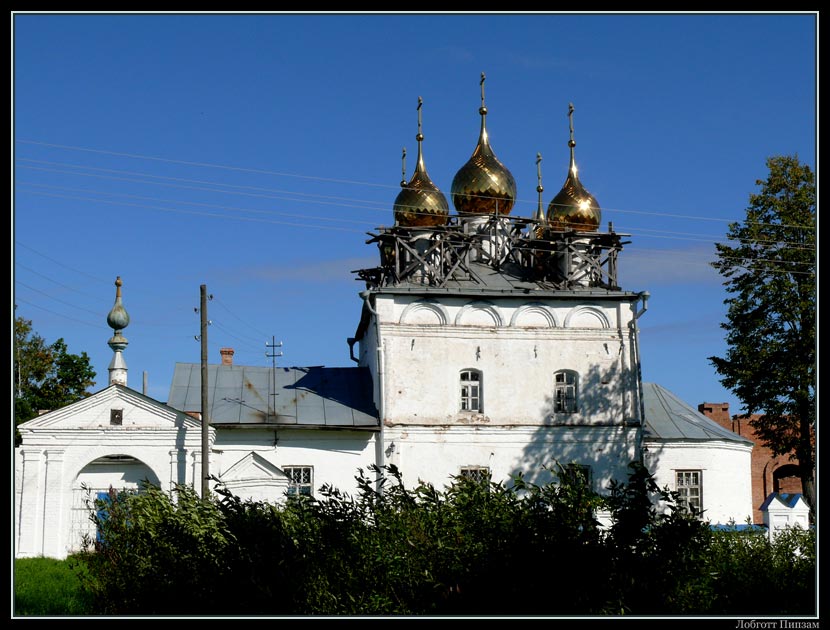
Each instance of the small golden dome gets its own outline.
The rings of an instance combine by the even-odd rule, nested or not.
[[[402,188],[395,201],[393,208],[396,225],[407,227],[434,227],[446,224],[449,216],[449,207],[445,196],[431,180],[428,175],[424,163],[422,151],[421,114],[422,100],[419,96],[418,103],[418,133],[416,137],[418,144],[418,153],[416,167],[412,177],[407,184],[405,177],[405,148],[402,157],[404,161],[401,184]]]
[[[481,96],[482,104],[479,110],[481,117],[481,129],[478,143],[470,159],[456,174],[451,185],[451,194],[455,208],[459,214],[469,215],[478,214],[495,214],[508,215],[513,207],[516,196],[516,183],[511,173],[496,157],[490,145],[485,122],[487,111],[484,101],[484,86],[485,74],[481,74]]]
[[[573,104],[569,104],[570,136],[569,144],[570,150],[570,163],[568,175],[562,188],[549,204],[547,215],[548,222],[553,229],[572,229],[578,231],[596,231],[600,225],[601,217],[601,209],[595,198],[586,190],[579,180],[575,163],[574,152],[575,142],[573,138]]]

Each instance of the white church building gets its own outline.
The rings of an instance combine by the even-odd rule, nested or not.
[[[145,479],[164,488],[186,483],[201,488],[204,466],[239,497],[278,502],[289,493],[316,494],[324,483],[354,493],[358,468],[395,464],[407,486],[427,481],[439,489],[463,474],[508,483],[519,472],[538,484],[552,479],[546,468],[557,462],[603,493],[612,480],[627,481],[631,461],[642,460],[661,486],[676,490],[712,523],[743,522],[752,515],[750,464],[752,442],[725,429],[657,384],[641,382],[638,319],[646,313],[648,293],[621,289],[616,265],[626,236],[601,227],[601,208],[577,177],[572,105],[570,109],[570,160],[563,188],[545,206],[540,170],[538,174],[538,207],[532,218],[511,216],[517,189],[511,172],[495,157],[488,137],[482,77],[479,138],[468,162],[455,174],[450,193],[454,211],[427,173],[422,151],[421,104],[419,99],[416,167],[393,203],[393,227],[377,228],[371,240],[379,249],[379,266],[356,272],[365,285],[354,337],[349,339],[351,367],[270,368],[234,365],[232,348],[223,348],[220,362],[207,365],[207,431],[202,433],[202,365],[177,363],[167,402],[156,401],[127,386],[124,331],[129,322],[117,279],[116,302],[106,321],[114,333],[109,343],[114,352],[107,387],[78,402],[44,414],[19,426],[23,442],[14,455],[14,541],[16,557],[64,557],[80,548],[82,536],[92,527],[84,500],[87,494],[137,486]]]

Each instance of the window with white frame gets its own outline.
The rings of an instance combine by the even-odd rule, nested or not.
[[[313,471],[312,467],[304,466],[291,466],[282,468],[289,479],[289,485],[287,491],[288,496],[312,496],[313,484]]]
[[[469,411],[482,412],[482,375],[481,371],[469,369],[470,370],[462,370],[460,374],[460,409],[463,411]]]
[[[560,370],[555,373],[554,378],[554,411],[557,413],[573,413],[577,411],[577,373],[571,370]]]
[[[460,469],[459,477],[473,480],[474,481],[482,483],[487,483],[490,479],[490,471],[488,467],[480,466],[465,466]]]
[[[676,470],[676,491],[678,492],[682,506],[688,510],[692,510],[698,514],[702,511],[702,471],[698,470]]]

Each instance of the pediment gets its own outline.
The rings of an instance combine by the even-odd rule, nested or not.
[[[38,433],[45,431],[98,430],[176,429],[181,427],[197,429],[200,425],[199,421],[173,408],[122,385],[114,384],[81,400],[56,410],[45,413],[20,425],[20,430],[30,430]]]
[[[265,480],[288,483],[288,478],[282,470],[274,464],[269,461],[261,454],[254,452],[249,452],[225,471],[221,476],[222,482],[232,486],[235,482],[255,480]]]

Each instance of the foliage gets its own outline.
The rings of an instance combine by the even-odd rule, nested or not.
[[[112,614],[280,615],[584,615],[713,614],[742,609],[744,588],[732,582],[746,571],[771,577],[765,592],[787,593],[787,605],[770,595],[768,607],[790,614],[809,613],[814,605],[815,538],[803,537],[755,549],[756,539],[716,535],[699,516],[679,508],[676,494],[657,488],[650,473],[639,463],[632,463],[629,482],[612,484],[610,496],[602,497],[555,465],[555,481],[538,487],[517,476],[510,485],[460,477],[442,491],[423,483],[407,488],[395,466],[358,471],[355,496],[324,485],[316,497],[290,496],[280,505],[241,499],[218,484],[213,498],[202,501],[191,488],[179,487],[169,494],[147,485],[138,492],[115,492],[91,508],[100,537],[80,556],[87,572],[86,584],[100,610]],[[607,530],[595,520],[597,510],[608,510],[613,522]]]
[[[817,380],[816,345],[816,291],[817,227],[815,177],[809,166],[800,163],[797,157],[779,156],[767,159],[768,179],[755,182],[762,188],[759,193],[750,195],[745,222],[730,224],[727,236],[731,244],[716,244],[717,260],[712,264],[725,279],[724,284],[728,293],[726,322],[720,324],[727,332],[728,349],[725,357],[709,357],[724,385],[738,396],[749,414],[760,413],[751,423],[761,441],[777,455],[787,455],[794,452],[799,464],[805,498],[814,513],[816,498],[814,488],[815,465],[814,442],[816,415],[815,397]]]
[[[612,596],[605,611],[610,613],[669,614],[699,613],[711,596],[709,585],[701,568],[706,563],[711,531],[708,525],[693,508],[688,510],[683,507],[678,494],[658,487],[653,477],[641,462],[636,461],[629,464],[630,472],[627,484],[614,481],[610,484],[609,507],[614,518],[606,541],[606,551],[611,558],[611,572],[607,587]]]
[[[104,614],[173,614],[185,606],[190,609],[214,613],[222,609],[221,583],[213,581],[224,569],[223,560],[235,543],[235,538],[227,528],[222,514],[212,502],[202,500],[190,486],[176,486],[170,495],[145,481],[137,492],[111,489],[106,499],[88,499],[92,519],[98,532],[96,540],[85,537],[82,556],[89,574],[86,584],[98,603],[98,609]]]
[[[20,616],[88,615],[92,609],[92,598],[84,588],[76,572],[83,569],[75,564],[73,558],[63,561],[42,557],[17,559],[14,562],[14,614]]]
[[[720,614],[749,615],[798,615],[817,611],[816,568],[816,529],[805,530],[792,528],[776,534],[771,542],[766,530],[749,529],[740,531],[736,528],[714,533],[709,554],[709,570],[712,574],[715,599],[713,605]]]
[[[95,374],[86,351],[78,355],[69,353],[65,342],[61,337],[50,345],[39,335],[33,331],[32,322],[21,317],[14,317],[14,352],[13,373],[15,426],[37,416],[41,410],[53,410],[84,398],[89,388],[95,385]],[[16,434],[16,443],[20,444],[19,434]]]

